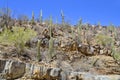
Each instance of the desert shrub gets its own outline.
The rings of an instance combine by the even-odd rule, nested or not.
[[[115,31],[115,27],[112,25],[111,25],[107,27],[107,31],[110,32],[114,32]]]
[[[33,30],[29,28],[25,29],[24,27],[13,27],[13,32],[12,32],[8,29],[6,28],[0,35],[0,44],[14,45],[16,48],[19,54],[23,51],[25,47],[25,43],[31,38],[35,36],[36,36],[36,32]]]
[[[113,57],[115,60],[120,62],[120,51],[115,51],[114,55],[113,56]]]
[[[118,48],[117,50],[114,45],[110,46],[112,47],[111,51],[112,49],[112,54],[111,55],[116,61],[116,62],[120,64],[120,49]]]
[[[96,41],[99,45],[108,46],[110,46],[114,41],[112,40],[114,39],[109,36],[105,35],[101,33],[102,34],[97,34],[95,37]]]

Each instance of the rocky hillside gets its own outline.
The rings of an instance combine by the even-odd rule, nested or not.
[[[56,24],[52,23],[52,20],[46,21],[41,23],[39,22],[33,21],[35,20],[24,22],[26,21],[12,20],[11,19],[11,23],[13,22],[12,26],[9,24],[5,26],[7,27],[3,27],[4,23],[2,23],[2,18],[0,24],[2,24],[0,30],[0,80],[2,79],[13,80],[120,80],[120,28],[118,27],[114,27],[113,25],[109,26],[93,25],[87,24],[83,24],[81,20],[77,25],[73,26],[70,25],[65,23],[63,24]]]

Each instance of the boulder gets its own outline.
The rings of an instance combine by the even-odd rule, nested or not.
[[[60,78],[60,74],[61,70],[60,68],[53,68],[52,70],[51,68],[50,75],[53,79],[59,79]]]
[[[9,61],[6,61],[6,63],[2,72],[2,75],[3,79],[14,79],[19,78],[23,76],[25,72],[25,64],[21,62],[11,60],[7,60]]]
[[[0,72],[1,74],[4,69],[6,62],[5,60],[0,60]]]

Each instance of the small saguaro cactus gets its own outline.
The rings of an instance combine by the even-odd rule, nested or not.
[[[32,17],[31,24],[34,25],[35,23],[34,16],[34,12],[32,10]]]
[[[62,10],[61,11],[62,22],[63,26],[65,22],[64,18],[64,14]]]
[[[79,42],[81,42],[80,35],[81,35],[82,25],[82,17],[79,21],[78,26],[78,30],[77,28],[78,34],[78,38]]]
[[[41,8],[40,15],[40,23],[44,22],[43,21],[42,10]]]
[[[49,33],[50,37],[49,44],[49,57],[51,60],[54,52],[54,43],[52,35],[52,23],[53,19],[52,21],[52,16],[50,16],[49,23]]]
[[[32,12],[32,20],[34,20],[34,12]]]
[[[37,57],[38,63],[40,61],[41,57],[40,49],[41,41],[42,40],[38,40],[37,47]]]
[[[54,42],[52,36],[49,41],[49,58],[52,59],[54,52]]]
[[[52,36],[52,16],[50,16],[49,25],[49,29],[50,39]]]
[[[81,18],[78,23],[78,32],[80,32],[82,28],[82,18]]]

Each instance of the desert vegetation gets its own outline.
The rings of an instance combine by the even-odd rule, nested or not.
[[[0,14],[0,58],[4,58],[7,57],[7,59],[11,59],[16,58],[22,61],[27,62],[35,62],[39,63],[43,62],[51,64],[55,61],[59,61],[55,64],[59,66],[60,62],[65,61],[70,65],[71,65],[74,71],[80,71],[80,69],[84,68],[83,72],[84,71],[88,71],[92,68],[99,72],[97,73],[106,74],[120,74],[120,70],[117,69],[120,64],[120,27],[115,26],[113,25],[107,26],[103,26],[99,24],[95,25],[89,24],[87,23],[83,23],[82,18],[78,21],[76,25],[71,25],[66,22],[63,11],[61,9],[61,23],[54,23],[54,22],[51,15],[48,19],[43,19],[43,14],[41,9],[40,14],[40,15],[37,21],[34,16],[35,16],[34,10],[32,13],[31,18],[30,20],[26,15],[22,15],[20,16],[16,19],[11,16],[11,14],[10,9],[1,9]],[[108,63],[112,65],[114,64],[117,66],[113,66],[109,68],[111,69],[106,69],[111,65],[107,65],[107,61],[106,59],[108,59]],[[106,66],[100,66],[101,63]],[[77,64],[79,64],[84,64],[81,66]],[[105,60],[101,59],[106,58]],[[62,68],[61,66],[58,67]],[[98,70],[95,69],[97,68]]]

